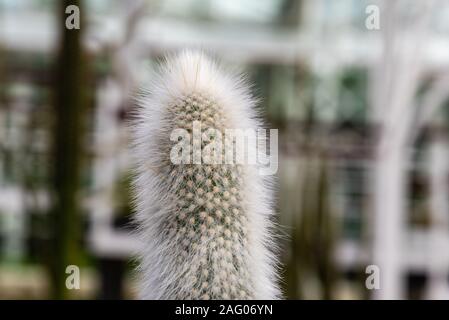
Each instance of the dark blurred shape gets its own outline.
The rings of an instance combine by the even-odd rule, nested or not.
[[[79,202],[77,198],[80,183],[81,161],[83,150],[82,143],[84,138],[85,98],[83,77],[86,73],[85,64],[82,51],[81,36],[84,25],[79,29],[67,29],[65,25],[67,15],[65,11],[67,6],[76,4],[82,13],[82,1],[65,0],[58,3],[59,7],[58,27],[61,32],[61,37],[55,74],[55,88],[53,146],[53,161],[52,184],[53,188],[52,198],[53,204],[50,217],[53,228],[52,241],[51,245],[52,249],[50,262],[51,282],[51,298],[60,299],[68,298],[68,291],[65,285],[66,276],[65,271],[67,265],[76,265],[78,261],[79,245],[78,240],[80,235]]]
[[[425,292],[426,294],[426,286],[428,282],[428,278],[426,274],[424,273],[414,272],[412,272],[407,275],[407,290],[408,294],[407,299],[416,300],[426,299]]]
[[[123,293],[123,279],[125,274],[126,268],[126,262],[124,259],[116,258],[99,258],[99,269],[101,277],[101,283],[99,299],[104,300],[120,300],[124,298]]]

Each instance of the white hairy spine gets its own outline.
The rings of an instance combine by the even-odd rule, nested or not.
[[[175,143],[169,140],[172,130],[178,128],[191,129],[193,121],[201,121],[203,129],[213,127],[222,131],[227,128],[247,129],[260,127],[254,101],[242,76],[229,73],[202,52],[186,50],[165,60],[159,71],[141,97],[133,126],[134,147],[133,152],[136,162],[136,175],[134,181],[136,212],[142,246],[140,253],[140,296],[144,299],[275,299],[280,297],[276,274],[277,262],[274,254],[271,177],[259,176],[257,166],[230,164],[186,164],[174,165],[170,160],[170,149]]]

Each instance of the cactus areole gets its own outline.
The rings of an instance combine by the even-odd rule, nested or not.
[[[146,299],[279,299],[276,271],[277,265],[273,237],[271,177],[258,174],[257,166],[243,163],[204,161],[205,155],[197,152],[205,149],[215,134],[208,135],[209,128],[223,134],[228,129],[258,129],[261,125],[247,83],[242,77],[227,71],[203,53],[196,51],[184,51],[166,58],[159,71],[140,97],[135,119],[132,124],[134,143],[133,153],[136,163],[136,173],[134,183],[136,214],[141,242],[139,275],[140,297]],[[189,156],[190,162],[173,163],[173,150],[180,140],[172,138],[176,129],[193,135]],[[225,159],[225,150],[219,149],[212,152],[216,159]],[[195,139],[194,127],[196,123],[200,123],[199,139]]]

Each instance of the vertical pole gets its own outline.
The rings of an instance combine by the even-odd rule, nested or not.
[[[398,148],[386,153],[382,153],[378,154],[375,166],[375,188],[374,205],[375,207],[374,260],[380,271],[380,289],[373,292],[376,299],[397,299],[403,296],[402,269],[401,262],[403,257],[400,257],[402,236],[404,233],[404,202],[406,194],[404,189],[405,178],[404,161],[405,157],[402,148]]]
[[[52,298],[57,299],[68,298],[68,292],[65,284],[66,276],[65,272],[67,265],[76,264],[77,256],[79,252],[78,242],[79,238],[79,199],[78,194],[80,182],[80,162],[82,154],[84,107],[82,83],[83,69],[81,36],[82,26],[78,29],[67,29],[65,23],[68,16],[65,11],[67,6],[74,5],[81,9],[81,0],[65,0],[58,2],[58,26],[60,34],[60,45],[57,57],[57,63],[55,73],[54,119],[53,130],[52,197],[53,205],[51,215],[52,239],[50,257],[51,291]]]

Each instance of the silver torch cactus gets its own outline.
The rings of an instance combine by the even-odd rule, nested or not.
[[[234,161],[238,150],[243,150],[225,133],[229,129],[245,130],[260,128],[260,121],[247,83],[241,75],[228,71],[202,52],[186,50],[165,59],[153,80],[140,96],[135,118],[132,124],[134,144],[133,153],[136,171],[134,182],[135,208],[141,242],[139,274],[140,298],[146,299],[276,299],[280,297],[277,275],[278,264],[275,252],[271,181],[270,176],[259,174],[257,165]]]

